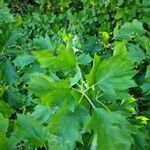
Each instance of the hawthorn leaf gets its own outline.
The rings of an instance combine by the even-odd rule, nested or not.
[[[133,63],[137,63],[138,64],[143,60],[145,59],[145,55],[143,51],[138,45],[132,44],[128,44],[127,48],[128,46],[129,56],[130,58]]]
[[[55,49],[48,35],[44,36],[46,37],[39,37],[34,39],[34,44],[36,48],[36,49],[49,50],[53,51]]]
[[[124,40],[129,40],[133,37],[136,36],[140,36],[144,34],[145,32],[142,22],[139,21],[135,19],[131,22],[126,22],[119,30],[115,32],[114,37],[115,39],[120,40],[126,39]]]
[[[150,58],[150,38],[145,37],[147,36],[143,36],[139,38],[137,42],[139,43],[142,48],[146,50],[146,56],[149,60]]]
[[[35,60],[33,56],[34,55],[30,55],[25,53],[26,54],[24,54],[17,56],[15,60],[13,61],[15,66],[20,67],[18,68],[23,68],[28,65],[34,62]]]
[[[6,4],[2,2],[0,2],[0,23],[7,23],[15,21],[14,20],[13,16],[10,14],[10,11]]]

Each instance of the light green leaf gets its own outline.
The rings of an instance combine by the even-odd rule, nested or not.
[[[95,54],[93,61],[93,67],[91,71],[86,77],[89,84],[92,85],[96,83],[96,74],[100,64],[101,63],[100,58],[99,56]]]
[[[66,71],[74,69],[76,65],[76,59],[74,53],[73,55],[73,51],[68,48],[66,48],[63,46],[59,49],[59,53],[58,56],[55,56],[54,53],[47,50],[37,51],[33,52],[34,55],[37,60],[42,66],[42,67],[47,68],[51,71],[53,72],[60,71]]]
[[[52,91],[54,92],[58,90],[69,89],[69,82],[64,80],[56,80],[56,81],[54,80],[50,77],[41,73],[33,73],[35,74],[31,74],[31,82],[29,88],[35,95],[41,97],[47,95],[48,93]]]
[[[118,41],[114,43],[114,55],[120,54],[121,53],[125,55],[129,55],[129,60],[130,58],[131,62],[139,64],[141,61],[145,59],[145,54],[143,50],[139,47],[139,45],[132,44],[130,43],[126,43],[128,42],[124,40],[122,41]]]
[[[4,102],[5,101],[0,101],[0,113],[5,117],[9,118],[15,111],[9,104]]]
[[[125,55],[127,55],[128,51],[127,53],[127,48],[126,47],[127,41],[123,40],[122,41],[118,41],[114,42],[114,47],[113,54],[116,55],[121,53]]]

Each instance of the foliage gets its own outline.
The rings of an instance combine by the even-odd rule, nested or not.
[[[150,19],[149,15],[150,11],[150,4],[149,0],[78,0],[49,0],[19,0],[0,0],[0,104],[0,150],[71,150],[150,150],[150,44]]]

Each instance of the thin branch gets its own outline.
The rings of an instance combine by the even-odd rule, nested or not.
[[[110,111],[110,110],[105,104],[98,100],[95,100],[102,105],[106,110]]]
[[[83,92],[79,90],[74,88],[74,90],[75,90],[83,95],[91,105],[94,109],[96,108],[88,96]],[[81,97],[82,97],[82,96],[81,95]],[[80,97],[80,99],[81,99],[81,98]]]

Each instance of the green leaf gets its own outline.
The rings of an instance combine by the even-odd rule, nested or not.
[[[33,52],[34,55],[37,60],[42,66],[42,67],[47,68],[51,71],[53,72],[60,71],[66,71],[74,69],[76,65],[76,59],[73,53],[73,51],[68,48],[62,47],[59,49],[59,53],[58,56],[55,56],[54,53],[47,50],[37,51]]]
[[[2,71],[4,75],[3,74],[4,78],[4,79],[7,84],[11,84],[15,82],[18,78],[18,76],[13,65],[12,65],[10,61],[6,61],[3,65],[2,68],[3,70]]]
[[[10,86],[7,90],[5,97],[6,96],[5,98],[8,100],[8,103],[15,108],[19,108],[23,106],[24,105],[24,101],[25,99],[24,95],[21,95],[17,90],[17,88],[11,87]]]
[[[0,85],[0,96],[1,98],[4,93],[6,89],[4,89],[6,88]],[[1,76],[0,79],[2,82]]]
[[[118,40],[122,40],[124,39],[129,40],[134,37],[136,36],[140,36],[144,34],[145,30],[144,31],[143,25],[140,21],[136,20],[131,21],[133,22],[127,22],[119,29],[121,30],[116,31],[114,35],[114,38]]]
[[[0,112],[0,133],[6,133],[7,129],[9,124],[8,119],[4,118]]]
[[[25,54],[17,56],[17,57],[14,61],[14,65],[18,67],[23,68],[28,65],[34,62],[34,58],[33,55],[30,55],[25,53]]]
[[[133,144],[133,140],[132,135],[131,137],[132,132],[130,129],[130,125],[126,118],[122,116],[119,112],[110,112],[103,109],[98,108],[93,112],[92,117],[87,126],[87,129],[90,129],[94,131],[94,137],[92,145],[92,148],[95,150],[95,149],[102,150],[130,150],[131,148],[131,144]]]
[[[89,54],[81,53],[83,54],[79,55],[78,59],[78,63],[84,65],[89,64],[92,60],[92,59]]]
[[[98,63],[97,66],[93,66],[93,68],[90,74],[92,74],[93,70],[94,70],[94,74],[89,80],[88,78],[88,82],[91,82],[91,78],[96,81],[94,84],[97,84],[98,88],[104,92],[105,96],[111,99],[118,99],[127,98],[131,95],[128,94],[128,89],[137,85],[135,83],[132,79],[132,78],[135,74],[135,70],[133,70],[133,64],[127,59],[128,57],[123,54],[119,54],[111,57],[107,60],[102,61],[99,65]],[[95,67],[97,69],[94,69]]]
[[[145,81],[143,85],[141,87],[144,93],[149,94],[150,94],[150,64],[147,68],[145,77]]]
[[[48,128],[47,128],[39,122],[30,114],[18,114],[17,117],[15,129],[11,136],[11,140],[10,142],[14,147],[16,145],[23,140],[26,140],[26,144],[32,147],[35,147],[44,146],[48,137]],[[11,143],[12,142],[14,141],[15,138],[16,143]]]
[[[43,123],[47,122],[52,115],[55,111],[56,110],[53,110],[45,106],[39,105],[37,105],[34,109],[34,110],[32,114],[33,117],[40,122]]]
[[[3,150],[8,150],[9,149],[8,142],[9,144],[9,139],[3,134],[0,133],[0,140],[1,138],[0,142],[0,146],[2,149]]]
[[[36,48],[37,49],[42,50],[46,49],[44,50],[52,50],[53,51],[55,49],[54,46],[53,46],[51,41],[49,37],[46,35],[45,37],[41,37],[34,39],[34,44]]]
[[[50,119],[49,124],[50,132],[54,135],[52,139],[51,137],[49,140],[49,149],[53,150],[57,149],[55,150],[74,150],[76,141],[82,141],[82,136],[81,138],[82,132],[82,128],[84,124],[88,118],[88,113],[84,108],[80,107],[78,108],[73,112],[67,109],[67,105],[65,105]]]
[[[41,99],[42,104],[46,106],[55,106],[59,107],[65,103],[66,101],[68,105],[68,108],[73,111],[76,103],[72,94],[71,88],[70,87],[70,83],[69,81],[61,80],[54,80],[50,77],[40,73],[36,73],[31,75],[31,82],[29,88],[35,95],[40,97]]]
[[[3,102],[5,101],[0,101],[0,112],[3,116],[8,118],[15,112],[13,108],[7,103]]]
[[[93,61],[93,67],[90,73],[90,75],[89,73],[86,77],[89,84],[92,85],[96,83],[96,74],[98,69],[101,62],[99,56],[95,54]]]
[[[134,97],[131,97],[127,99],[122,101],[122,102],[121,106],[127,111],[131,112],[132,114],[136,114],[135,106],[137,105],[135,105],[136,103],[135,104],[136,100]]]
[[[132,44],[128,44],[128,46],[129,56],[132,62],[134,63],[138,63],[139,64],[144,58],[145,60],[145,55],[142,49],[137,45]]]
[[[21,39],[23,35],[19,30],[15,29],[16,28],[12,25],[11,27],[9,24],[8,28],[6,25],[5,29],[4,29],[2,34],[0,34],[0,44],[1,44],[0,46],[1,50],[6,51],[7,51],[11,48],[10,47],[15,45],[17,41]]]
[[[1,2],[0,5],[0,23],[6,23],[13,22],[14,21],[13,17],[10,13],[9,11],[10,11],[6,4],[5,4]]]
[[[129,60],[130,58],[131,62],[139,64],[140,62],[141,64],[141,61],[145,59],[145,54],[143,50],[139,47],[139,45],[132,44],[130,43],[126,43],[128,42],[124,40],[122,41],[118,41],[114,43],[114,55],[116,55],[120,53],[123,53],[125,55],[129,55]]]
[[[56,80],[56,81],[54,80],[50,77],[41,73],[33,73],[35,74],[31,74],[31,82],[29,88],[35,95],[41,97],[47,95],[48,93],[52,91],[55,92],[56,89],[56,91],[58,90],[69,89],[69,82],[64,80]]]
[[[73,86],[77,84],[80,80],[82,77],[81,71],[79,67],[77,67],[76,71],[77,69],[77,71],[74,77],[72,78],[71,79],[71,86]]]
[[[127,55],[127,48],[126,47],[127,41],[123,40],[121,41],[115,41],[114,43],[114,47],[113,54],[116,55],[122,53],[125,55]]]
[[[9,124],[8,119],[4,118],[0,112],[0,140],[1,138],[0,143],[0,148],[2,148],[2,150],[8,150],[9,149],[8,146],[8,138],[6,136],[7,129]]]
[[[150,38],[145,37],[147,36],[143,36],[139,38],[137,42],[142,46],[142,48],[146,50],[146,55],[149,60],[150,58]]]

